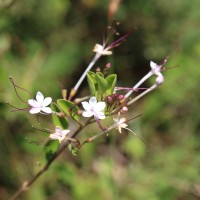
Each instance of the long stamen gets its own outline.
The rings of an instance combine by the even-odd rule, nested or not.
[[[42,131],[40,132],[48,133],[53,132],[48,129],[40,129],[33,126],[32,127],[33,129],[37,131]]]
[[[134,92],[135,91],[136,92],[140,90],[145,90],[149,88],[136,88],[122,87],[115,87],[115,91],[122,90],[133,91]]]
[[[21,90],[25,91],[30,94],[31,98],[32,96],[32,94],[27,90],[15,84],[13,78],[10,76],[9,78],[11,83],[12,83],[13,86],[16,94],[19,99],[24,103],[27,104],[27,102],[26,102],[22,99],[18,93],[17,88],[21,89]]]
[[[40,129],[35,129],[41,131],[50,133],[49,132],[53,132],[52,130],[48,129],[41,124],[39,120],[39,115],[38,114],[36,119],[37,119],[37,123],[43,128],[43,130]],[[32,126],[34,128],[34,127]],[[45,130],[45,131],[44,130]]]
[[[5,103],[16,110],[11,110],[11,112],[22,111],[26,111],[30,108],[18,108],[14,106],[7,102]]]
[[[132,133],[144,143],[147,147],[147,151],[151,150],[150,149],[146,141],[143,139],[130,129],[128,128],[123,128],[131,132]]]

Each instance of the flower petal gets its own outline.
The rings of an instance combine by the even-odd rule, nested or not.
[[[93,116],[93,112],[87,111],[83,111],[82,115],[85,117],[89,117]]]
[[[36,95],[36,99],[38,103],[42,103],[44,99],[44,97],[42,93],[38,91]]]
[[[89,103],[85,101],[83,102],[82,103],[83,108],[87,111],[90,111],[91,107]]]
[[[105,108],[106,105],[105,102],[98,102],[95,107],[95,109],[94,107],[95,111],[98,111],[96,112],[101,111]]]
[[[36,114],[40,112],[41,110],[41,108],[32,108],[29,110],[30,114]]]
[[[156,83],[159,85],[163,83],[164,82],[164,78],[162,74],[161,73],[157,73]]]
[[[51,108],[49,107],[42,107],[42,111],[46,113],[51,114],[52,112]]]
[[[28,104],[33,107],[41,107],[37,104],[39,103],[33,99],[29,99],[31,100],[28,100]]]
[[[96,104],[97,102],[97,101],[96,97],[91,97],[89,100],[89,104]]]
[[[153,71],[157,66],[157,64],[152,61],[150,61],[150,66]]]
[[[52,98],[50,97],[48,97],[44,99],[43,104],[44,106],[48,106],[52,101]]]
[[[58,139],[60,137],[55,134],[50,134],[49,138],[54,139]]]
[[[55,130],[56,134],[58,131],[59,135],[62,131],[62,128],[60,126],[56,126]]]
[[[103,112],[100,112],[96,113],[99,119],[105,119],[105,114]]]
[[[62,133],[63,136],[65,136],[71,131],[69,130],[63,130]]]

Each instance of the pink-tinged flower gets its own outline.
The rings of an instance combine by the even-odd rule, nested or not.
[[[92,97],[89,99],[89,103],[85,101],[86,102],[82,102],[82,105],[85,110],[86,111],[83,111],[82,115],[85,117],[89,117],[93,116],[98,119],[105,119],[105,115],[103,111],[106,105],[105,102],[97,102],[97,101],[96,97]]]
[[[112,53],[113,52],[108,50],[111,48],[105,48],[101,45],[100,44],[96,44],[94,47],[93,52],[100,53],[98,54],[105,55],[111,55]]]
[[[42,93],[38,91],[36,95],[36,100],[32,99],[28,100],[28,103],[32,108],[28,111],[32,114],[36,114],[41,112],[42,111],[44,113],[51,114],[52,112],[51,108],[49,107],[47,107],[50,103],[51,105],[52,99],[51,97],[44,98],[43,94]]]
[[[65,139],[67,135],[70,131],[71,130],[62,130],[62,128],[58,126],[56,126],[55,131],[55,133],[51,134],[50,134],[49,138],[53,140],[59,140],[59,144],[60,143]]]
[[[151,72],[156,75],[157,75],[156,82],[158,85],[162,84],[164,82],[164,78],[161,72],[162,70],[163,65],[159,65],[155,63],[152,61],[150,62]]]
[[[120,134],[122,130],[120,129],[124,128],[125,129],[129,126],[123,122],[126,122],[126,118],[119,118],[119,115],[117,118],[113,118],[114,122],[115,120],[116,126],[116,128],[119,130]]]

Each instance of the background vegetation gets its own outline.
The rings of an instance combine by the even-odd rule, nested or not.
[[[123,45],[114,50],[114,55],[110,58],[105,58],[98,62],[97,66],[104,67],[107,62],[111,62],[115,72],[119,75],[119,85],[131,86],[149,70],[149,60],[157,62],[169,56],[168,67],[178,66],[174,69],[165,71],[165,83],[157,90],[145,97],[132,107],[132,113],[129,117],[144,114],[130,123],[130,127],[147,141],[150,147],[149,153],[140,140],[133,135],[125,133],[121,135],[115,132],[107,139],[102,139],[84,147],[78,156],[74,157],[67,150],[33,186],[28,192],[22,195],[20,199],[29,200],[56,200],[70,199],[80,200],[89,198],[98,200],[103,199],[170,200],[195,200],[200,198],[200,130],[200,116],[199,107],[200,95],[199,90],[200,64],[200,30],[199,26],[200,16],[200,1],[178,0],[171,1],[157,0],[130,0],[122,1],[112,17],[112,1],[84,0],[77,1],[63,0],[20,0],[0,0],[0,93],[1,109],[0,160],[0,199],[7,199],[23,182],[33,176],[45,162],[45,150],[41,145],[29,144],[25,138],[38,141],[44,138],[43,134],[34,130],[30,127],[38,123],[34,118],[23,112],[10,113],[10,108],[3,102],[9,102],[20,107],[21,104],[15,94],[8,77],[12,76],[17,84],[32,92],[41,91],[47,96],[51,96],[55,99],[60,97],[60,84],[69,89],[73,86],[93,56],[92,49],[95,43],[100,43],[107,27],[113,17],[122,23],[118,29],[121,34],[128,32],[133,32]],[[89,94],[85,83],[82,87],[81,95]],[[94,126],[84,134],[93,134],[96,130]],[[47,127],[52,128],[49,120],[41,122]],[[151,81],[146,85],[151,85]]]

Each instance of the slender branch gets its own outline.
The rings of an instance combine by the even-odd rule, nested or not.
[[[66,148],[68,144],[67,140],[66,143],[63,144],[58,150],[51,158],[41,170],[36,174],[28,181],[25,181],[21,186],[13,195],[14,196],[11,196],[9,200],[16,200],[23,192],[27,191],[32,184],[45,172],[47,171],[50,166],[59,156]],[[72,136],[72,138],[75,138],[80,131],[88,125],[89,121],[89,119],[85,124],[85,126],[83,127],[80,126],[74,133]]]

